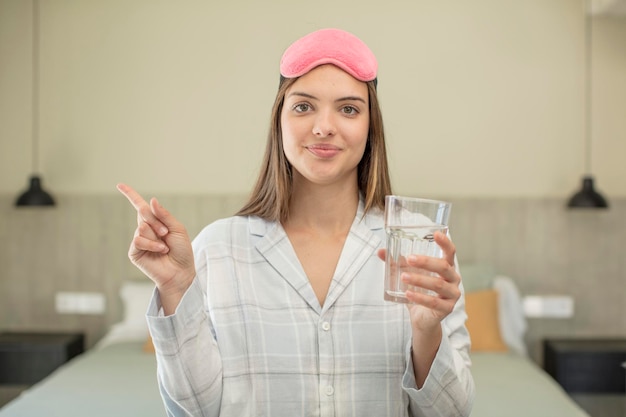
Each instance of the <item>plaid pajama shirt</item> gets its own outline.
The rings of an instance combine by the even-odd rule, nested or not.
[[[163,318],[157,290],[149,307],[147,317],[157,355],[159,387],[169,416],[289,416],[385,416],[468,416],[473,402],[474,386],[469,369],[469,336],[464,324],[466,319],[463,296],[442,324],[443,338],[429,375],[423,387],[417,390],[411,357],[411,331],[407,308],[382,299],[384,264],[376,255],[377,248],[385,246],[382,214],[376,211],[363,216],[362,200],[346,241],[324,304],[320,305],[281,225],[254,217],[235,217],[218,221],[204,229],[193,241],[197,276],[173,315]]]

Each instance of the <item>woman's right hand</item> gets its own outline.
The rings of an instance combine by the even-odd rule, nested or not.
[[[128,252],[129,260],[154,282],[158,289],[165,315],[173,314],[181,299],[191,284],[195,276],[194,258],[190,239],[184,226],[153,198],[148,203],[130,186],[118,183],[117,188],[129,201],[137,211],[137,227]]]

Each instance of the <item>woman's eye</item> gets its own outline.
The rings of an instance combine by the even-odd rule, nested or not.
[[[299,103],[301,104],[296,104],[293,108],[296,112],[301,113],[308,111],[311,108],[309,104],[303,103]]]
[[[359,113],[358,109],[352,106],[346,106],[342,108],[342,112],[347,115],[355,115]]]

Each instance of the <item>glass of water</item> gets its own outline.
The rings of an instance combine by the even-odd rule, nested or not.
[[[385,300],[403,303],[410,303],[405,294],[407,290],[426,292],[422,289],[405,284],[401,279],[402,272],[415,272],[423,275],[438,276],[437,274],[417,268],[411,267],[407,264],[408,255],[424,255],[438,258],[442,258],[443,254],[441,249],[434,240],[434,233],[438,231],[447,235],[448,231],[448,221],[452,203],[442,201],[389,195],[385,200],[385,228],[387,236],[387,246],[385,272],[384,295]]]

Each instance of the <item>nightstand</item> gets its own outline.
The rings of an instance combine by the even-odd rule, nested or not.
[[[626,393],[626,379],[624,373],[624,368],[620,365],[626,361],[626,339],[553,339],[544,341],[544,369],[569,392]]]
[[[543,342],[544,368],[568,393],[576,402],[593,416],[616,417],[622,417],[626,415],[626,371],[622,364],[626,362],[626,339],[550,339]]]
[[[84,351],[84,335],[80,333],[44,333],[22,332],[6,332],[0,334],[0,384],[9,385],[31,385],[39,381],[54,371],[58,367]]]

